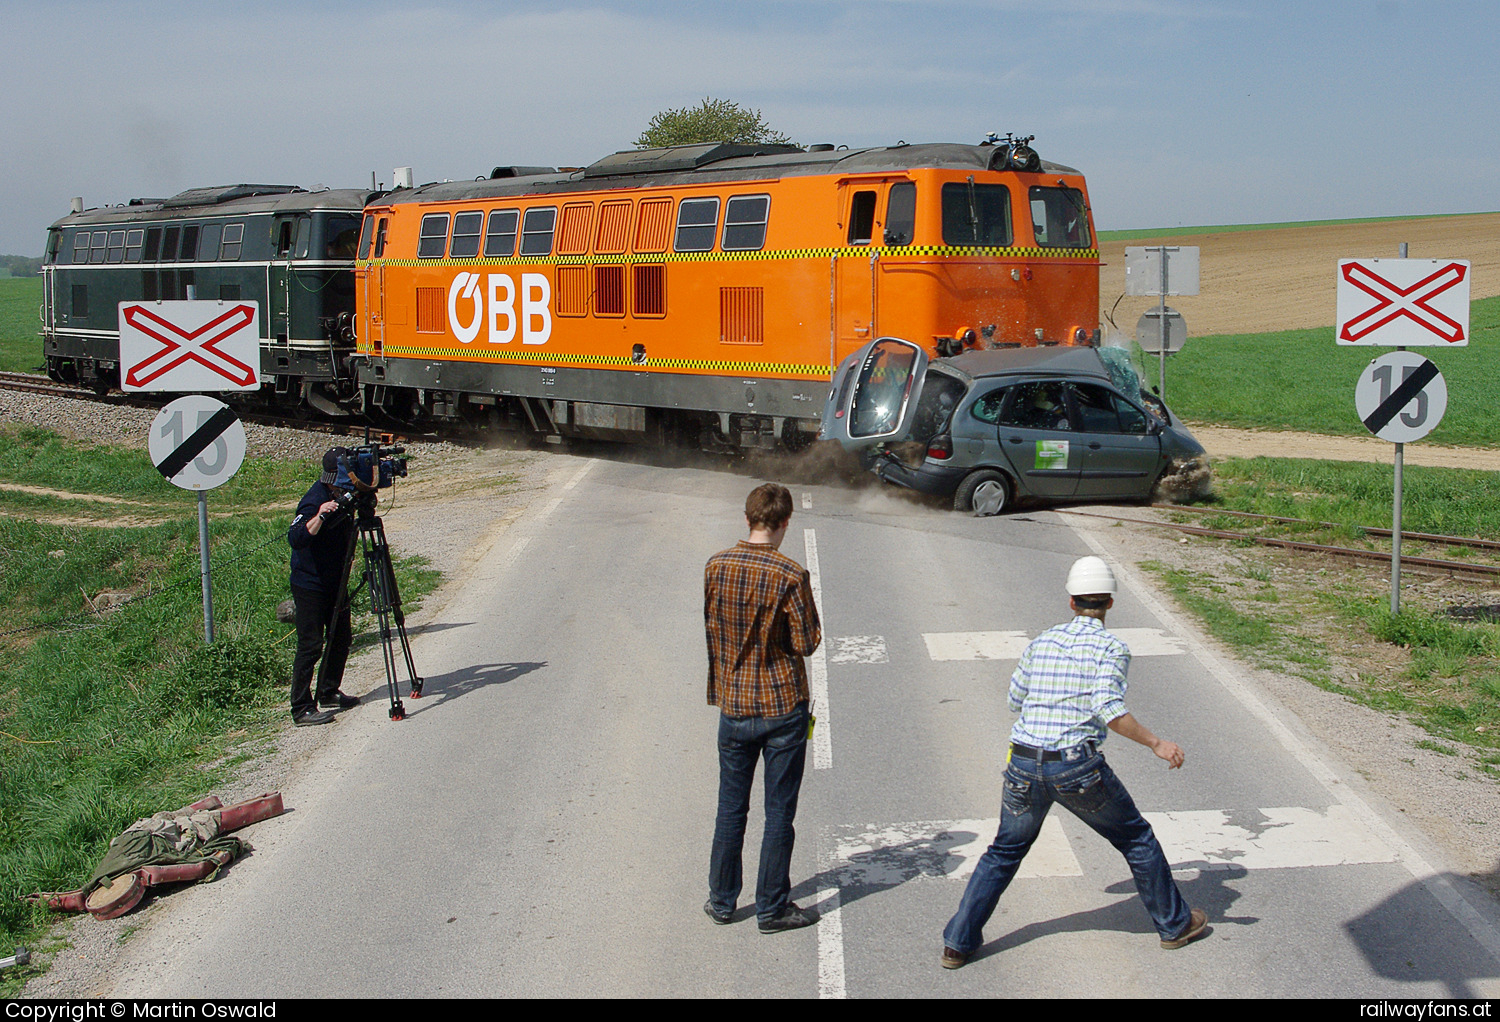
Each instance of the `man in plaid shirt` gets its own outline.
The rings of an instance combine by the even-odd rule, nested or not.
[[[1083,557],[1073,564],[1066,584],[1075,618],[1040,634],[1025,650],[1010,682],[1009,707],[1021,714],[1012,730],[997,837],[977,863],[957,911],[945,929],[941,965],[947,969],[961,968],[982,942],[982,929],[1039,833],[1051,804],[1058,801],[1123,853],[1165,950],[1178,949],[1206,933],[1206,913],[1185,904],[1157,838],[1098,749],[1109,729],[1148,747],[1172,769],[1181,768],[1185,753],[1175,743],[1158,738],[1127,711],[1124,700],[1130,655],[1127,645],[1103,627],[1117,587],[1111,568],[1099,557]]]
[[[755,904],[761,933],[772,933],[811,925],[817,918],[790,902],[790,862],[795,836],[793,824],[804,767],[810,719],[807,673],[803,658],[815,651],[821,640],[821,628],[807,570],[779,551],[792,513],[792,496],[783,485],[765,484],[752,491],[745,504],[749,538],[709,559],[705,571],[705,618],[708,652],[708,704],[719,706],[720,791],[705,911],[716,924],[730,923],[742,885],[742,847],[757,757],[765,759],[765,818]]]

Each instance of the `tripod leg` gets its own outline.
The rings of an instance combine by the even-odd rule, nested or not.
[[[406,665],[412,698],[421,698],[424,679],[417,672],[405,627],[400,595],[383,530],[383,526],[377,518],[375,524],[376,543],[381,554],[378,566],[383,604],[393,619]],[[394,676],[394,662],[392,668]]]

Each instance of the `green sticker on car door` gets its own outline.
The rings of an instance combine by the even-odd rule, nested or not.
[[[1036,440],[1035,469],[1040,470],[1066,470],[1068,466],[1069,441],[1063,440]]]

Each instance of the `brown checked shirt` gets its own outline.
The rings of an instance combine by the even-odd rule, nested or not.
[[[771,717],[784,715],[809,698],[807,675],[803,657],[814,653],[821,640],[821,628],[806,569],[770,545],[740,541],[735,547],[710,557],[705,570],[705,617],[709,663],[707,701],[729,716]]]

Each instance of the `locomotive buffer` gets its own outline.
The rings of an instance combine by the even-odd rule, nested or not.
[[[342,503],[355,517],[355,529],[351,531],[339,586],[340,602],[330,620],[325,638],[325,647],[338,620],[362,588],[368,587],[374,613],[378,621],[390,704],[389,716],[392,721],[403,720],[406,714],[398,692],[395,643],[398,639],[407,670],[411,698],[421,698],[424,679],[417,674],[408,639],[401,602],[381,518],[375,514],[376,484],[380,481],[381,462],[378,444],[361,450],[374,450],[371,458],[372,484],[367,484],[358,476],[354,462],[343,466],[354,488]],[[347,589],[356,543],[362,549],[364,566],[361,582],[352,593]],[[318,690],[323,692],[328,659],[324,656],[319,667]]]

